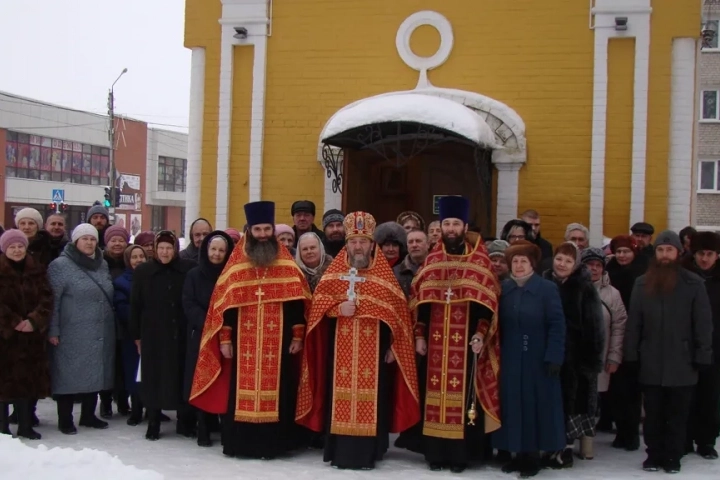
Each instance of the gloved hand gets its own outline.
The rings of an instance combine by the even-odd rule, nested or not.
[[[552,363],[546,363],[546,370],[548,377],[555,378],[559,377],[561,369],[561,365],[556,364]]]

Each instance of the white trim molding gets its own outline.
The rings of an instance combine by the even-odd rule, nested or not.
[[[595,18],[591,24],[595,37],[591,174],[591,185],[589,218],[590,244],[601,244],[603,239],[604,217],[604,203],[605,163],[607,127],[608,45],[610,38],[635,38],[634,95],[632,159],[630,224],[644,220],[646,176],[648,93],[651,0],[595,0],[595,6],[591,5],[590,15]],[[627,17],[627,30],[615,30],[615,17]]]
[[[200,217],[200,206],[203,142],[205,84],[206,50],[201,47],[193,47],[191,57],[191,84],[190,93],[188,147],[187,158],[185,221],[185,237],[190,238],[189,227],[195,219]]]
[[[253,78],[251,110],[249,185],[249,201],[261,200],[263,143],[264,131],[266,72],[267,58],[267,39],[271,17],[271,3],[264,0],[222,0],[221,40],[220,103],[219,102],[217,181],[215,228],[224,229],[228,227],[229,217],[229,172],[231,141],[233,95],[233,53],[235,46],[254,45]],[[247,38],[235,38],[235,28],[244,27],[247,31]]]
[[[691,200],[693,193],[693,148],[695,113],[695,88],[696,80],[695,75],[697,51],[697,44],[694,38],[675,38],[672,45],[670,127],[670,145],[668,175],[669,190],[668,195],[668,229],[678,231],[691,223]]]

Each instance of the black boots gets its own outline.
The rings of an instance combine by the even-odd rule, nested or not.
[[[150,441],[155,441],[159,440],[160,436],[160,416],[161,412],[158,410],[148,410],[147,414],[148,418],[148,428],[146,433],[145,438]]]
[[[91,393],[93,394],[84,394],[81,403],[81,416],[79,424],[81,426],[96,429],[108,429],[109,424],[99,419],[95,415],[95,410],[97,406],[97,394]]]
[[[34,401],[30,400],[22,400],[15,403],[16,411],[18,415],[18,425],[17,436],[31,440],[39,440],[43,437],[39,433],[33,430],[33,416],[32,409]]]
[[[200,410],[197,410],[197,442],[198,446],[203,447],[208,447],[212,446],[212,442],[210,438],[209,419],[212,415],[204,412]]]
[[[75,396],[73,395],[57,395],[56,397],[58,417],[58,427],[61,433],[68,435],[75,435],[77,432],[73,419],[73,411]]]
[[[9,428],[9,404],[2,402],[0,402],[0,434],[11,435]]]
[[[31,411],[32,427],[38,427],[40,422],[36,414],[37,399],[31,400]],[[18,412],[14,409],[12,413],[10,414],[8,422],[10,424],[18,424]]]
[[[129,417],[126,423],[130,426],[136,426],[140,424],[143,420],[143,405],[138,394],[133,394],[131,397],[131,412]]]
[[[117,397],[116,401],[118,413],[122,416],[127,416],[131,413],[131,409],[128,400],[129,395],[127,391],[121,390],[117,390]]]
[[[100,417],[106,419],[111,419],[113,414],[112,407],[112,390],[107,390],[105,391],[101,391],[99,395],[100,397]],[[93,417],[94,415],[94,407],[93,409]]]

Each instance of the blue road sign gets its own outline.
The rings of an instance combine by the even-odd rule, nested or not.
[[[64,202],[64,190],[62,189],[53,189],[52,192],[52,201],[61,203]]]

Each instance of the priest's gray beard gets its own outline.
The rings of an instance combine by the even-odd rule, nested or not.
[[[368,254],[360,253],[355,254],[350,257],[350,265],[357,269],[363,269],[368,268],[370,261],[370,252],[366,253]]]
[[[247,237],[246,253],[253,264],[258,267],[269,267],[277,257],[279,250],[279,243],[274,235],[266,241],[259,241],[249,233]]]

